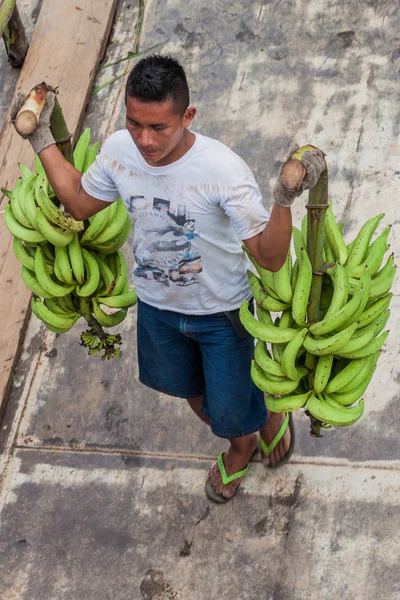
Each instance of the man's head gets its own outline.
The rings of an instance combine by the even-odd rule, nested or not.
[[[196,111],[194,107],[189,107],[189,91],[185,73],[181,65],[174,59],[168,56],[153,55],[144,58],[137,63],[129,75],[126,87],[126,126],[140,152],[148,163],[155,165],[163,165],[178,159],[185,152],[187,129],[194,116]]]
[[[126,87],[126,97],[134,98],[144,103],[162,103],[171,99],[176,113],[183,116],[189,105],[189,90],[185,73],[183,68],[176,60],[169,56],[151,55],[140,60],[134,67],[129,75]]]

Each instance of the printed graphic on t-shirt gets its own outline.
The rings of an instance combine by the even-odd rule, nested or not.
[[[174,284],[180,286],[188,286],[199,282],[199,274],[202,270],[201,257],[194,246],[193,240],[200,235],[195,229],[195,220],[190,217],[189,212],[184,204],[178,204],[176,208],[172,207],[170,200],[156,197],[150,200],[141,196],[130,196],[127,203],[128,210],[132,215],[135,225],[135,241],[133,247],[136,263],[134,275],[148,279],[158,281],[168,286]]]

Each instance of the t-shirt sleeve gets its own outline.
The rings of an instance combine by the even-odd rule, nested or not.
[[[265,228],[269,219],[269,214],[262,202],[262,195],[254,176],[248,167],[244,168],[240,168],[238,173],[234,176],[234,180],[226,187],[226,193],[221,201],[221,205],[224,210],[231,220],[236,233],[240,240],[246,240],[262,232]]]
[[[90,195],[97,199],[109,202],[119,199],[120,195],[114,182],[112,165],[113,161],[111,152],[112,148],[112,140],[106,140],[94,163],[89,168],[83,176],[81,181],[83,189]]]

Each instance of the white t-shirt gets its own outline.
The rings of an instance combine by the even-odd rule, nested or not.
[[[270,217],[262,202],[261,193],[253,175],[243,160],[222,143],[197,133],[195,143],[184,156],[169,165],[157,167],[151,166],[142,157],[127,130],[119,130],[107,139],[95,162],[83,177],[82,186],[87,193],[98,199],[109,202],[122,198],[130,214],[134,227],[133,249],[135,258],[133,274],[135,288],[141,300],[157,308],[195,315],[209,314],[237,309],[243,301],[251,296],[247,279],[248,259],[241,247],[241,242],[263,231]]]

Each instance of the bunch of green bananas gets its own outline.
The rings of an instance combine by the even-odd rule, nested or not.
[[[86,221],[77,221],[64,213],[51,187],[38,157],[35,156],[35,172],[20,163],[21,176],[12,191],[2,188],[3,193],[10,199],[5,211],[5,223],[13,236],[13,248],[15,256],[22,266],[21,273],[24,283],[34,294],[31,301],[32,312],[54,333],[65,333],[83,316],[92,328],[81,336],[82,344],[88,347],[90,354],[98,354],[100,349],[106,350],[102,357],[120,356],[120,348],[110,348],[121,343],[119,337],[107,335],[101,328],[116,326],[124,320],[127,314],[127,309],[137,302],[136,290],[129,290],[127,265],[120,249],[127,239],[131,229],[131,221],[123,201],[119,200]],[[74,164],[79,171],[85,172],[96,158],[101,143],[90,144],[90,129],[86,128],[79,139],[74,151]],[[117,310],[111,314],[102,309],[101,305]]]
[[[381,351],[389,332],[383,331],[390,316],[391,287],[396,273],[393,253],[386,259],[390,226],[386,227],[371,243],[373,235],[384,215],[380,214],[366,221],[353,241],[347,246],[342,236],[341,226],[336,222],[330,204],[326,213],[324,251],[325,264],[320,303],[320,320],[313,322],[308,321],[307,311],[313,274],[310,260],[306,250],[307,216],[303,219],[301,230],[293,226],[293,239],[296,259],[293,265],[290,249],[284,267],[274,273],[261,268],[248,253],[259,276],[248,270],[249,284],[257,305],[257,319],[248,311],[248,301],[243,302],[240,311],[241,323],[257,339],[251,373],[254,382],[266,395],[267,408],[273,412],[289,412],[304,407],[308,415],[323,427],[350,425],[360,418],[364,410],[363,396],[374,374]],[[312,370],[308,366],[307,355],[314,355]],[[281,312],[274,321],[271,312]]]

